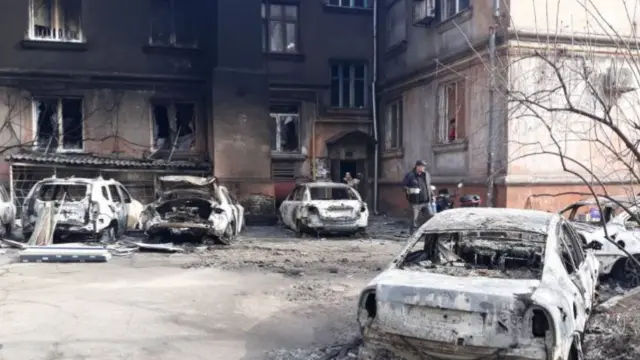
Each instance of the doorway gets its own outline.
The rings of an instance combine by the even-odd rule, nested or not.
[[[338,181],[342,182],[347,172],[355,179],[358,175],[358,170],[357,161],[351,160],[340,160],[339,164],[340,180]]]

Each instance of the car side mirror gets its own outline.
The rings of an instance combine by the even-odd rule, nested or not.
[[[602,243],[596,240],[594,240],[584,246],[584,248],[585,250],[590,249],[597,250],[601,250],[603,245]]]

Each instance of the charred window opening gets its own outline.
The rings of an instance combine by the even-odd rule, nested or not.
[[[84,145],[83,140],[83,124],[82,99],[60,99],[50,98],[48,99],[37,99],[34,101],[36,113],[36,135],[35,137],[36,147],[45,150],[82,150]]]
[[[87,191],[88,187],[86,185],[78,184],[44,184],[39,190],[37,197],[39,201],[59,201],[63,200],[66,202],[75,202],[84,200],[87,196]]]
[[[400,264],[400,269],[406,267],[455,276],[468,276],[472,275],[496,278],[540,279],[542,273],[546,236],[539,234],[514,231],[468,231],[464,232],[434,233],[425,234],[414,246],[415,250],[408,253]]]
[[[550,328],[549,322],[546,315],[543,311],[539,310],[533,310],[532,324],[532,328],[531,330],[534,337],[545,337],[546,333]]]
[[[186,151],[192,150],[195,145],[195,135],[196,129],[195,127],[196,113],[195,105],[191,103],[172,103],[168,104],[161,103],[154,104],[152,110],[154,121],[154,148],[164,150],[175,148],[175,150]]]
[[[367,294],[364,304],[364,307],[368,314],[369,318],[375,318],[377,314],[376,296],[375,292],[371,292]]]
[[[351,188],[341,187],[310,187],[309,189],[311,200],[357,200],[357,196]]]
[[[273,129],[272,148],[273,151],[282,152],[300,152],[300,144],[299,133],[300,135],[299,122],[300,117],[298,106],[290,105],[283,106],[277,105],[270,108]]]
[[[186,0],[152,0],[151,5],[152,16],[151,21],[151,29],[150,44],[155,45],[174,46],[193,47],[197,47],[193,17],[193,10],[189,14],[193,2]]]
[[[111,197],[114,203],[122,203],[121,198],[117,188],[115,185],[110,185],[108,186],[111,196]]]
[[[69,42],[77,42],[82,41],[81,24],[81,0],[32,0],[31,26],[29,35],[31,39],[38,40]]]

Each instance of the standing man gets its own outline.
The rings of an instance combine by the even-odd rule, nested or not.
[[[430,176],[426,170],[427,163],[422,160],[418,160],[412,170],[405,175],[403,182],[407,196],[407,199],[411,206],[411,220],[410,231],[411,235],[418,226],[418,219],[421,213],[425,213],[426,219],[427,222],[434,214],[433,209],[431,204],[433,200]]]

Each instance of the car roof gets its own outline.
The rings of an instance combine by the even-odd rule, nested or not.
[[[619,206],[620,203],[624,206],[631,206],[635,205],[640,204],[640,197],[634,196],[630,196],[623,195],[619,196],[611,196],[605,197],[599,196],[597,197],[598,201],[603,206]],[[588,197],[578,201],[568,206],[567,208],[577,206],[592,205],[597,206],[596,197]]]
[[[551,222],[557,214],[534,210],[513,209],[501,208],[479,208],[457,208],[446,210],[437,214],[425,223],[421,231],[428,232],[466,231],[483,230],[503,230],[529,232],[543,234],[547,234]]]

